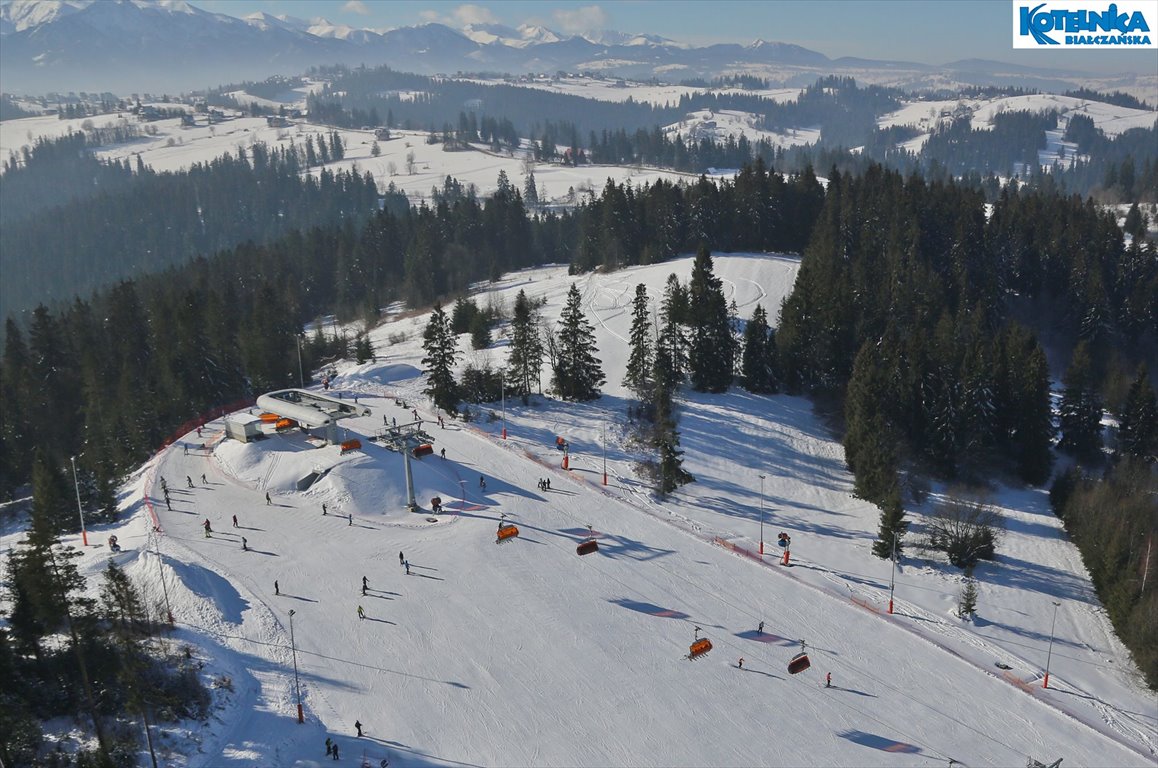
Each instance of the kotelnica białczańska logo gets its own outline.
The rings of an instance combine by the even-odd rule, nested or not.
[[[1113,50],[1158,48],[1155,29],[1158,24],[1158,3],[1153,0],[1124,0],[1117,2],[1089,0],[1013,0],[1013,47],[1025,49],[1109,49]]]

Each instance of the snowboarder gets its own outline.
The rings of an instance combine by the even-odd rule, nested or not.
[[[404,561],[404,566],[406,575],[410,575],[410,566],[408,561]]]
[[[438,418],[439,426],[440,428],[444,428],[444,420],[441,414]]]
[[[365,616],[363,607],[360,604],[357,608],[357,613],[360,620],[364,620]]]
[[[241,539],[243,551],[248,551],[247,541],[246,537],[242,537]]]
[[[211,528],[211,524],[208,518],[203,522],[204,534],[206,538],[211,538],[212,529]]]
[[[238,528],[239,527],[238,523],[238,519],[236,515],[232,515],[232,523],[234,528]]]
[[[759,623],[758,628],[758,634],[764,634],[764,629],[765,623],[762,619]]]
[[[825,687],[827,688],[831,687],[831,672],[827,672],[829,673],[826,673],[826,678]]]
[[[742,669],[744,660],[743,657],[740,657],[737,665],[739,669]]]
[[[445,460],[446,458],[446,452],[445,448],[442,448],[440,454],[442,459]]]
[[[276,579],[274,584],[275,588],[275,595],[280,595],[280,592],[279,583]]]
[[[196,428],[196,434],[199,439],[202,435],[202,429],[200,426]]]
[[[203,485],[208,485],[206,477],[207,476],[203,473],[201,476],[201,481]]]
[[[267,505],[272,505],[272,501],[269,492],[266,492],[265,496],[266,504]]]
[[[333,743],[331,738],[327,737],[325,742],[326,750],[326,756],[330,756],[333,751]]]
[[[352,526],[352,513],[348,513],[348,526]]]
[[[400,551],[399,554],[399,559],[400,565],[404,565],[404,556],[402,551]]]
[[[392,427],[396,427],[397,425],[396,417],[392,417]]]
[[[551,485],[550,480],[548,477],[546,480],[546,490],[551,490]]]
[[[357,732],[357,737],[362,737],[362,725],[360,721],[356,720],[355,725]]]
[[[328,509],[326,503],[323,503],[322,506],[323,516],[327,516],[328,512]]]
[[[480,489],[485,490],[486,488],[486,484],[485,477],[484,477],[480,475],[479,481],[479,485]]]
[[[339,748],[336,742],[333,744],[332,759],[336,761],[339,760]]]
[[[389,424],[387,416],[383,413],[383,422],[384,426],[388,426]]]
[[[190,490],[194,488],[193,482],[190,476],[187,476],[187,486]]]

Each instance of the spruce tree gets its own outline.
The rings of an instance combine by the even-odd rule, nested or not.
[[[683,468],[682,452],[679,447],[679,434],[672,399],[671,390],[657,381],[653,400],[656,410],[656,416],[653,441],[657,451],[658,474],[657,491],[661,498],[675,490],[681,485],[694,481],[694,477]]]
[[[971,618],[976,611],[977,595],[976,581],[970,572],[966,577],[961,590],[958,606],[958,616],[961,618]]]
[[[458,398],[458,388],[454,378],[453,369],[457,359],[457,339],[451,328],[449,320],[441,305],[436,303],[425,330],[423,347],[426,355],[422,361],[427,379],[427,386],[423,393],[429,395],[437,407],[449,413],[456,413]]]
[[[630,353],[623,384],[643,400],[648,395],[652,386],[652,372],[654,361],[652,342],[652,329],[650,313],[650,305],[645,284],[641,283],[636,286],[632,309],[632,322],[629,337]]]
[[[557,393],[563,400],[582,401],[597,399],[600,395],[600,387],[605,381],[599,359],[594,356],[597,351],[593,327],[582,311],[582,298],[575,284],[572,284],[559,322],[558,348],[554,372],[554,385]]]
[[[1059,448],[1083,459],[1093,459],[1097,457],[1102,445],[1100,420],[1102,411],[1094,380],[1088,342],[1084,340],[1079,342],[1074,351],[1064,378],[1064,387],[1060,407],[1060,435]]]
[[[1142,363],[1139,367],[1119,416],[1118,449],[1121,454],[1136,457],[1153,462],[1158,455],[1158,410],[1154,389],[1150,382],[1146,366]]]
[[[721,280],[714,276],[712,259],[706,246],[702,244],[693,263],[692,276],[688,291],[691,319],[691,335],[688,358],[689,375],[694,389],[705,392],[723,392],[731,385],[733,371],[734,344]]]
[[[744,331],[741,365],[741,379],[743,387],[751,392],[764,394],[778,392],[775,359],[776,348],[774,334],[768,325],[766,311],[758,303]]]
[[[866,341],[857,356],[846,393],[845,408],[846,430],[843,442],[847,464],[854,474],[854,496],[882,506],[898,484],[897,475],[899,461],[895,431],[885,414],[889,389],[885,371],[880,363],[877,346]]]
[[[541,391],[540,380],[544,354],[543,342],[538,332],[538,314],[523,290],[520,290],[515,301],[510,328],[511,339],[509,355],[507,359],[507,385],[509,393],[522,397],[524,405],[528,404],[533,387]]]
[[[895,544],[895,556],[900,559],[903,549],[903,537],[908,527],[908,522],[905,518],[899,485],[894,485],[880,506],[881,510],[880,520],[877,540],[872,545],[872,553],[883,559],[887,559],[893,556]]]
[[[673,389],[683,380],[687,367],[687,352],[688,342],[684,327],[689,321],[689,308],[687,291],[680,283],[674,272],[667,278],[660,310],[660,326],[657,342],[657,349],[662,348],[665,353],[667,364],[664,368],[666,387]]]

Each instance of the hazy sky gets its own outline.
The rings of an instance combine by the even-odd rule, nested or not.
[[[696,45],[720,42],[749,43],[756,39],[794,43],[832,57],[848,56],[938,64],[969,58],[984,58],[1027,65],[1095,72],[1158,73],[1158,51],[1013,51],[1011,0],[621,0],[614,2],[536,2],[509,0],[469,3],[404,0],[191,0],[194,5],[210,11],[242,16],[258,11],[306,18],[323,17],[334,23],[378,29],[440,21],[457,27],[469,22],[497,22],[514,27],[525,22],[540,23],[564,34],[609,28],[626,33],[649,33]]]

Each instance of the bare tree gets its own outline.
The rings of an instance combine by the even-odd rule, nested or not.
[[[999,512],[983,500],[966,496],[951,495],[933,509],[927,520],[930,547],[947,553],[951,564],[964,568],[971,566],[979,559],[993,559],[998,533],[1003,527],[1003,521]]]
[[[389,176],[392,177],[397,174],[397,164],[392,160],[388,162],[386,168]]]
[[[414,175],[416,166],[415,155],[413,149],[406,154],[406,167],[408,175]]]

